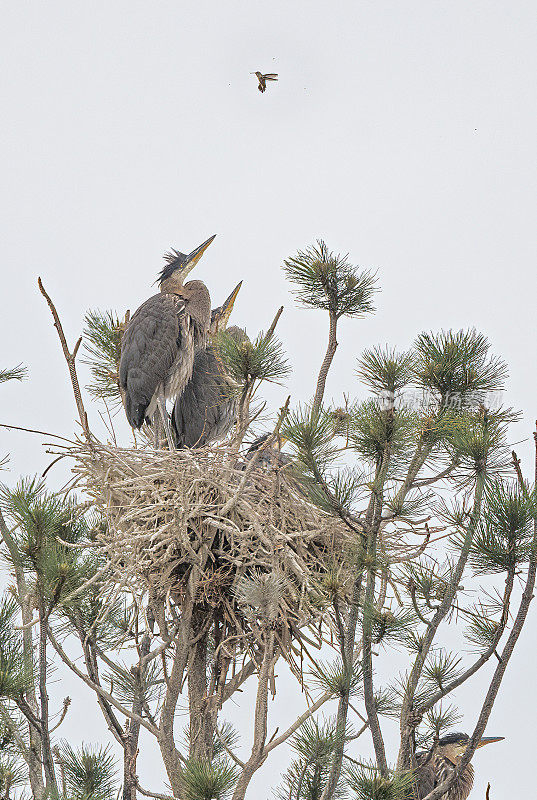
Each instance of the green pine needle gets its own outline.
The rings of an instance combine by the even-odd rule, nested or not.
[[[416,357],[412,352],[399,352],[392,348],[375,347],[364,351],[358,362],[357,369],[357,374],[369,388],[378,393],[385,391],[394,395],[413,380]]]
[[[116,777],[117,769],[116,760],[110,751],[110,747],[93,747],[83,744],[76,750],[64,741],[61,748],[59,759],[62,765],[69,800],[114,800],[117,790],[117,782]]]
[[[92,383],[86,388],[95,397],[115,401],[121,401],[121,396],[119,386],[119,366],[121,355],[121,343],[124,327],[115,312],[111,310],[102,311],[98,310],[89,310],[85,317],[85,326],[83,332],[86,357],[82,362],[89,366],[92,377]]]
[[[382,459],[387,446],[389,446],[392,460],[404,458],[415,444],[417,433],[417,420],[414,414],[404,407],[393,410],[387,409],[382,401],[374,399],[361,403],[352,410],[352,420],[350,426],[350,441],[353,448],[367,461],[376,464]]]
[[[248,338],[239,338],[223,330],[218,335],[214,344],[216,350],[225,368],[226,373],[240,386],[255,381],[266,381],[274,383],[279,383],[289,374],[290,368],[281,344],[275,336],[267,337],[262,331],[252,343]]]
[[[341,657],[333,662],[329,663],[318,662],[310,674],[309,683],[313,686],[317,687],[324,692],[329,692],[337,697],[342,697],[348,692],[350,696],[359,696],[362,691],[362,674],[360,662],[356,661],[349,666],[344,666]]]
[[[442,331],[438,333],[423,333],[417,337],[414,345],[417,358],[416,363],[416,374],[419,385],[438,394],[446,403],[454,396],[459,396],[464,404],[479,399],[487,392],[494,392],[503,389],[508,370],[502,360],[489,354],[490,345],[486,337],[474,329],[463,331]]]
[[[31,684],[33,678],[30,668],[25,663],[23,656],[22,642],[17,620],[18,605],[12,598],[4,597],[0,599],[0,698],[10,700],[19,698]]]
[[[212,762],[189,759],[182,769],[181,780],[185,800],[224,800],[229,797],[236,782],[238,775],[236,767],[223,760]]]
[[[358,765],[352,764],[347,768],[346,775],[348,784],[353,793],[354,800],[406,800],[412,784],[412,778],[410,774],[397,775],[391,772],[387,777],[382,776],[375,765],[363,763]]]
[[[27,368],[20,364],[15,367],[10,369],[0,370],[0,383],[7,382],[13,380],[23,381],[27,376]]]
[[[430,656],[423,669],[422,675],[425,682],[435,688],[440,690],[460,676],[461,672],[460,666],[461,662],[461,658],[442,649],[437,653]]]
[[[284,261],[284,271],[288,279],[298,287],[294,292],[302,304],[310,307],[328,310],[338,318],[343,316],[358,317],[374,312],[373,297],[377,290],[375,274],[367,270],[359,271],[349,263],[346,256],[336,255],[329,251],[324,241],[318,240],[316,245],[309,247]]]

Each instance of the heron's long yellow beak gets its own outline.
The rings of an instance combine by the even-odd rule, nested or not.
[[[186,277],[196,265],[206,250],[213,241],[216,235],[213,235],[194,250],[186,257],[185,264],[181,269],[182,277]]]
[[[476,749],[477,749],[488,744],[504,740],[506,738],[504,737],[483,737],[479,742],[477,745]]]
[[[221,306],[212,311],[211,326],[211,332],[214,336],[219,332],[223,331],[226,327],[233,309],[234,303],[242,285],[242,280],[234,289],[232,293],[228,297]]]
[[[222,312],[221,321],[222,327],[224,330],[227,326],[234,304],[242,285],[242,280],[225,301],[222,306]]]

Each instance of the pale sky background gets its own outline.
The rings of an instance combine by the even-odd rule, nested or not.
[[[378,315],[342,325],[335,365],[326,389],[330,399],[359,391],[352,369],[362,347],[388,342],[404,349],[421,330],[477,326],[511,367],[506,403],[524,411],[524,422],[513,429],[513,441],[530,470],[532,426],[537,415],[535,358],[536,140],[537,6],[534,1],[382,0],[238,2],[78,2],[3,2],[0,50],[2,80],[0,254],[2,293],[0,308],[1,367],[27,363],[30,380],[1,387],[0,421],[71,435],[75,413],[65,367],[50,317],[35,283],[39,274],[56,302],[71,343],[78,337],[87,308],[135,309],[152,292],[162,253],[171,246],[188,252],[214,232],[218,236],[197,269],[218,305],[240,278],[245,280],[233,319],[252,333],[267,326],[280,303],[286,307],[278,328],[294,368],[288,385],[295,402],[310,397],[327,332],[322,313],[295,309],[280,270],[281,260],[320,237],[362,266],[379,269]],[[472,799],[484,798],[487,779],[492,783],[491,800],[534,796],[537,696],[535,673],[537,616],[534,607],[486,731],[507,739],[476,754],[477,777]],[[93,697],[68,678],[52,692],[74,698],[63,736],[95,742],[108,740]],[[2,478],[12,483],[19,474],[41,472],[50,460],[37,436],[0,431],[0,454],[11,452],[11,469]],[[304,701],[281,669],[282,681],[270,730],[302,710]],[[289,755],[276,751],[250,789],[249,798],[268,798]],[[484,682],[480,676],[459,693],[466,731],[472,730]],[[143,751],[140,761],[141,782],[157,792],[162,786],[158,757]],[[261,96],[250,70],[277,71],[281,78]],[[246,734],[250,716],[246,698],[230,715]],[[267,394],[274,406],[284,401],[286,390],[275,387]],[[59,487],[66,473],[51,471],[50,487]],[[393,726],[386,725],[390,746],[395,745]]]

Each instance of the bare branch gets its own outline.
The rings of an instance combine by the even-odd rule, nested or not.
[[[79,338],[72,352],[69,349],[60,319],[54,303],[44,288],[40,276],[38,282],[39,289],[48,304],[53,317],[55,327],[57,331],[68,368],[81,425],[86,439],[90,444],[91,436],[86,412],[84,408],[80,387],[76,370],[75,361],[82,337]]]
[[[52,733],[58,729],[63,722],[67,714],[69,707],[71,703],[71,697],[66,697],[63,702],[63,706],[59,721],[57,722],[55,726],[51,728],[50,733]]]
[[[170,795],[166,795],[153,792],[147,790],[141,787],[138,779],[136,779],[136,787],[141,794],[147,797],[155,798],[155,800],[174,800],[174,797]]]
[[[125,716],[134,720],[155,736],[158,737],[158,730],[154,726],[138,715],[133,713],[122,705],[99,685],[95,683],[79,669],[67,655],[55,637],[50,628],[48,630],[48,636],[54,648],[64,663],[87,685],[100,696],[105,699],[108,703]]]
[[[321,697],[310,706],[308,708],[303,714],[298,717],[286,731],[277,738],[272,739],[264,748],[264,753],[267,754],[276,747],[284,742],[308,719],[326,702],[334,696],[329,692],[325,692]]]

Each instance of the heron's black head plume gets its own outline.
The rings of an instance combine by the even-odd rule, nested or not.
[[[470,739],[468,734],[460,732],[453,732],[439,739],[438,745],[442,747],[451,745],[455,745],[461,747],[467,745]],[[504,740],[504,737],[492,736],[488,737],[483,737],[477,742],[476,749],[488,744]]]
[[[185,266],[188,256],[185,254],[172,248],[169,252],[165,253],[163,257],[166,263],[159,274],[157,281],[160,284],[167,279],[178,269],[180,269]]]
[[[180,271],[180,276],[183,280],[193,268],[216,236],[213,235],[190,253],[186,254],[172,248],[169,252],[165,253],[164,258],[166,263],[159,275],[157,280],[160,285],[177,271]]]
[[[439,746],[443,746],[451,744],[463,744],[468,742],[469,738],[468,734],[460,732],[454,732],[440,738],[438,742]]]

